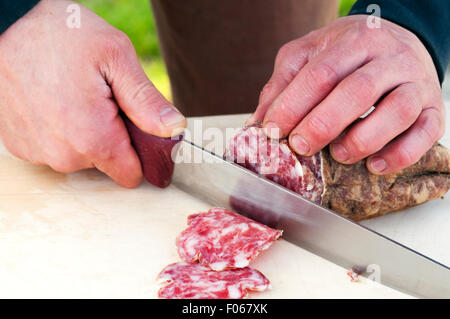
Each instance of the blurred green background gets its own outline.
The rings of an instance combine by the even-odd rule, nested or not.
[[[154,20],[151,11],[149,0],[80,0],[78,2],[95,12],[102,17],[112,25],[126,33],[133,43],[142,65],[146,73],[155,85],[166,97],[170,99],[170,84],[164,64],[160,54],[158,42]],[[346,15],[356,0],[340,0],[339,16]],[[183,2],[189,0],[179,0]]]

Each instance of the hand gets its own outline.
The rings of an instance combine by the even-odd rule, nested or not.
[[[369,156],[367,166],[372,173],[385,174],[400,170],[413,164],[443,135],[445,128],[445,107],[443,103],[437,73],[431,57],[419,39],[411,32],[386,20],[381,20],[381,28],[369,29],[366,23],[367,15],[342,17],[330,25],[284,45],[277,55],[273,74],[261,93],[258,107],[247,123],[262,121],[269,136],[279,128],[278,138],[289,136],[289,143],[298,154],[312,155],[330,143],[331,154],[339,162],[350,164]],[[358,121],[374,104],[377,108],[365,118]]]
[[[118,113],[119,107],[142,131],[164,137],[175,135],[185,126],[185,119],[157,90],[148,79],[140,65],[132,44],[125,34],[117,30],[89,10],[81,6],[81,28],[69,28],[66,24],[67,8],[72,2],[56,0],[44,0],[4,32],[0,37],[0,135],[6,147],[13,155],[36,164],[45,164],[60,172],[71,172],[87,168],[95,167],[104,172],[120,184],[127,187],[136,187],[143,178],[140,163],[132,146],[126,129]]]

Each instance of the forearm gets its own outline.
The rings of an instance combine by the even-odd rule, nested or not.
[[[368,6],[372,4],[379,5],[381,17],[385,19],[393,22],[412,31],[423,43],[428,50],[435,64],[441,84],[444,78],[445,71],[450,60],[450,34],[448,31],[450,28],[450,1],[432,0],[427,1],[419,0],[358,0],[350,11],[349,15],[362,14],[373,14],[367,11]]]

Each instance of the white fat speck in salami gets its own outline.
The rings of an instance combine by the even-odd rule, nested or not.
[[[241,130],[230,140],[224,156],[229,160],[234,162],[291,190],[317,203],[321,203],[324,186],[321,169],[322,164],[320,154],[318,153],[310,157],[297,155],[289,146],[288,141],[284,139],[278,141],[269,139],[265,134],[261,126],[255,124]]]
[[[259,254],[261,250],[267,249],[273,241],[277,240],[281,236],[282,231],[273,229],[236,213],[227,210],[223,208],[212,208],[208,212],[191,215],[188,218],[188,228],[179,235],[176,242],[179,254],[182,260],[189,263],[200,262],[202,265],[207,266],[216,271],[245,267]]]
[[[245,297],[249,291],[263,291],[271,288],[269,280],[260,272],[254,269],[248,267],[217,272],[199,264],[181,263],[176,263],[168,266],[158,275],[158,282],[167,284],[159,290],[158,295],[160,298],[173,299],[241,299]]]

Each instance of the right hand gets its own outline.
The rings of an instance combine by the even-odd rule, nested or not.
[[[132,44],[126,35],[81,5],[81,27],[71,29],[66,24],[68,6],[74,2],[57,0],[44,0],[0,35],[0,136],[5,146],[13,155],[36,164],[47,165],[60,172],[70,172],[95,167],[108,175],[123,187],[136,187],[142,179],[142,172],[139,160],[131,144],[126,128],[118,112],[120,108],[141,130],[157,136],[168,137],[178,134],[186,126],[186,119],[157,90],[148,79],[140,65]]]

